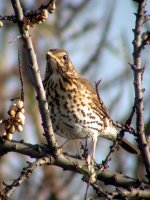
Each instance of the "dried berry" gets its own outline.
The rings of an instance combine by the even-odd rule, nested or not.
[[[3,23],[4,22],[0,21],[0,28],[3,27]]]
[[[40,15],[42,19],[44,19],[48,18],[48,11],[46,9],[42,9],[40,14],[42,15]]]
[[[52,12],[53,14],[56,8],[56,6],[55,2],[53,2],[49,5],[48,10],[48,12],[52,14]]]
[[[12,139],[13,134],[11,133],[7,133],[6,138],[7,140],[11,141]]]
[[[25,115],[21,113],[23,112],[18,112],[16,115],[16,120],[19,121],[17,120],[21,121],[19,120],[25,120]]]
[[[12,119],[13,118],[14,118],[16,114],[16,111],[14,110],[9,110],[8,113]]]
[[[16,126],[16,130],[19,132],[22,132],[23,131],[23,127],[19,124],[20,125]]]
[[[24,101],[18,100],[17,105],[17,106],[19,109],[23,108],[24,103],[22,102]]]
[[[23,115],[25,113],[25,109],[23,108],[21,108],[20,111]]]
[[[12,110],[17,111],[18,109],[16,104],[15,103],[11,105],[9,109],[10,110]]]
[[[10,133],[14,133],[16,129],[14,125],[12,125],[11,127],[10,125],[9,131]]]
[[[19,123],[20,125],[24,125],[25,123],[25,118],[24,120],[20,120]]]

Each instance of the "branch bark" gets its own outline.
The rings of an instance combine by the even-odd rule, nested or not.
[[[35,158],[41,159],[44,157],[49,159],[49,148],[45,146],[39,145],[34,145],[20,141],[22,142],[14,141],[9,141],[11,142],[6,142],[0,145],[0,153],[16,152],[25,155]],[[140,182],[137,180],[124,175],[123,174],[104,169],[102,170],[100,169],[96,171],[96,174],[97,180],[102,181],[107,185],[111,185],[128,189],[131,187],[133,187],[137,188],[141,186],[141,184],[145,187],[149,188],[149,186],[145,181],[145,183]],[[55,165],[64,169],[64,170],[68,170],[73,171],[86,176],[89,176],[88,166],[86,166],[86,164],[84,160],[79,160],[69,156],[63,156],[63,154],[60,154],[60,156],[57,156],[57,159],[51,157],[50,160],[49,164],[54,165]]]
[[[38,65],[36,55],[33,46],[32,42],[31,37],[28,31],[25,30],[23,26],[24,22],[24,17],[21,5],[19,0],[11,0],[12,6],[13,6],[16,17],[16,18],[20,33],[22,37],[25,49],[26,49],[27,54],[29,63],[28,65],[30,70],[32,74],[33,83],[36,91],[37,96],[37,100],[39,105],[40,112],[42,120],[42,124],[44,129],[46,139],[49,146],[50,147],[56,150],[56,143],[52,128],[52,125],[49,112],[48,105],[46,98],[45,93],[40,75],[40,71]]]
[[[146,136],[144,132],[144,107],[143,100],[142,81],[142,73],[143,73],[141,61],[141,38],[142,26],[144,22],[144,16],[145,12],[146,0],[140,0],[142,1],[137,1],[138,5],[138,9],[136,14],[136,21],[134,33],[133,48],[134,48],[133,52],[133,56],[134,64],[132,67],[134,75],[134,82],[135,96],[136,116],[137,116],[136,121],[136,126],[138,137],[139,147],[141,150],[142,156],[145,166],[147,174],[147,176],[150,182],[150,156],[149,147],[147,143]]]

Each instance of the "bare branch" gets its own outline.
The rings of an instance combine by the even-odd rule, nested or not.
[[[12,184],[8,185],[5,184],[5,188],[0,193],[0,198],[1,200],[5,200],[12,195],[12,194],[16,189],[18,187],[28,178],[29,178],[30,174],[32,173],[34,169],[45,164],[46,164],[50,163],[50,159],[48,157],[44,157],[32,163],[28,163],[28,166],[24,169],[23,170],[21,173],[20,177],[18,179],[14,180]]]
[[[142,1],[137,1],[138,5],[138,9],[136,14],[136,21],[134,33],[133,48],[134,48],[133,53],[133,57],[134,63],[132,66],[133,71],[134,75],[134,80],[135,98],[136,116],[137,116],[136,123],[136,127],[138,136],[138,140],[139,146],[141,150],[142,156],[145,166],[147,173],[147,175],[150,182],[150,156],[149,147],[147,143],[146,137],[144,131],[144,108],[143,99],[142,82],[143,72],[141,64],[141,37],[142,27],[144,20],[145,8],[146,4],[146,0],[140,0]]]
[[[37,94],[37,100],[39,104],[40,114],[41,112],[42,124],[44,129],[45,135],[48,145],[49,145],[53,148],[56,149],[56,143],[52,128],[51,120],[49,116],[50,116],[47,102],[44,89],[43,86],[40,75],[40,73],[36,57],[31,39],[31,38],[28,31],[26,31],[23,27],[24,22],[23,20],[24,18],[22,9],[19,0],[11,0],[15,13],[17,19],[17,23],[20,31],[20,33],[22,36],[23,41],[25,46],[29,61],[29,68],[32,74],[33,83]]]
[[[119,189],[121,190],[117,192],[113,192],[111,195],[112,199],[122,199],[122,194],[128,199],[134,198],[135,199],[150,199],[150,189],[143,189],[145,190],[138,188],[136,189],[132,188],[131,190]]]
[[[48,147],[41,145],[34,145],[20,141],[21,142],[15,141],[7,141],[4,143],[0,142],[0,154],[4,153],[13,152],[21,153],[21,154],[30,156],[32,158],[40,158],[45,157],[48,153],[49,155],[50,150]],[[134,187],[136,188],[141,186],[142,183],[137,180],[124,175],[120,173],[113,172],[109,170],[103,169],[102,171],[101,168],[96,171],[96,174],[97,180],[103,181],[106,185],[113,185],[119,187],[125,188]],[[79,160],[74,157],[64,156],[61,153],[60,156],[59,155],[55,161],[52,157],[51,160],[51,165],[55,165],[60,167],[64,169],[65,170],[70,170],[76,172],[80,174],[89,176],[90,175],[84,160]],[[144,187],[149,187],[148,183],[143,183]],[[112,149],[114,146],[113,144]],[[64,154],[67,155],[67,154],[68,153]]]
[[[23,78],[21,66],[20,59],[20,51],[18,51],[18,56],[19,70],[20,79],[21,87],[21,95],[20,96],[22,101],[24,101],[24,91],[23,82]]]

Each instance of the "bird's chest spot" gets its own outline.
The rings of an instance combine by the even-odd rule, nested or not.
[[[86,90],[81,93],[81,91],[75,88],[61,88],[61,86],[57,83],[51,83],[49,89],[49,96],[47,92],[47,96],[49,104],[51,116],[51,120],[52,120],[54,132],[62,136],[70,138],[85,138],[91,134],[95,133],[97,134],[101,129],[102,124],[101,123],[99,116],[91,109],[90,104],[91,100],[89,95],[86,94]]]

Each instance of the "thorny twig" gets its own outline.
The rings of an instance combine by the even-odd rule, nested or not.
[[[139,148],[140,146],[142,156],[146,170],[148,179],[149,179],[150,182],[150,156],[149,147],[147,143],[146,137],[144,131],[144,111],[143,96],[142,81],[143,75],[143,71],[141,65],[141,52],[143,48],[141,48],[142,42],[142,38],[141,40],[142,34],[142,26],[144,22],[144,18],[146,2],[148,1],[144,0],[140,0],[142,1],[136,0],[138,4],[138,7],[136,15],[136,20],[135,29],[133,30],[134,34],[133,47],[133,60],[134,62],[132,66],[131,66],[133,70],[134,76],[134,81],[135,97],[136,115],[137,117],[136,122],[136,126],[138,138]]]
[[[4,183],[5,187],[4,188],[0,193],[0,198],[1,200],[5,200],[12,195],[12,194],[16,189],[18,187],[28,178],[29,178],[30,174],[34,171],[33,170],[39,166],[50,163],[50,161],[46,156],[44,159],[44,157],[32,163],[29,163],[28,161],[28,166],[22,170],[21,174],[18,179],[15,180],[11,183],[13,184],[7,185]]]
[[[0,20],[3,21],[10,21],[16,23],[16,16],[13,15],[9,16],[1,16],[0,14]]]
[[[110,195],[108,195],[108,193],[103,190],[99,187],[97,183],[90,183],[90,184],[96,192],[99,197],[103,197],[108,200],[111,200],[112,199]],[[86,182],[87,182],[87,179],[83,178],[82,180]]]
[[[136,109],[135,102],[132,108],[131,114],[130,115],[126,121],[125,124],[129,126],[130,128],[132,121],[135,111],[135,107]]]
[[[106,169],[110,166],[108,166],[108,162],[111,161],[111,156],[113,152],[114,154],[114,151],[118,148],[119,140],[120,139],[118,139],[114,141],[113,145],[110,146],[110,148],[109,152],[104,161],[103,160],[101,165],[97,165],[99,171],[100,170],[103,171],[101,170]]]
[[[51,9],[50,13],[53,13],[53,6],[52,8],[50,6],[53,4],[55,4],[56,0],[49,0],[48,3],[42,4],[38,7],[40,8],[37,8],[37,10],[28,11],[25,13],[24,14],[25,17],[31,19],[37,16],[38,15],[40,10],[44,9],[48,9],[48,6],[50,10],[51,8],[52,10]],[[1,16],[0,14],[0,20],[3,21],[8,21],[12,22],[17,23],[17,22],[18,18],[17,20],[16,15],[12,15],[8,16],[10,15],[6,16]]]

